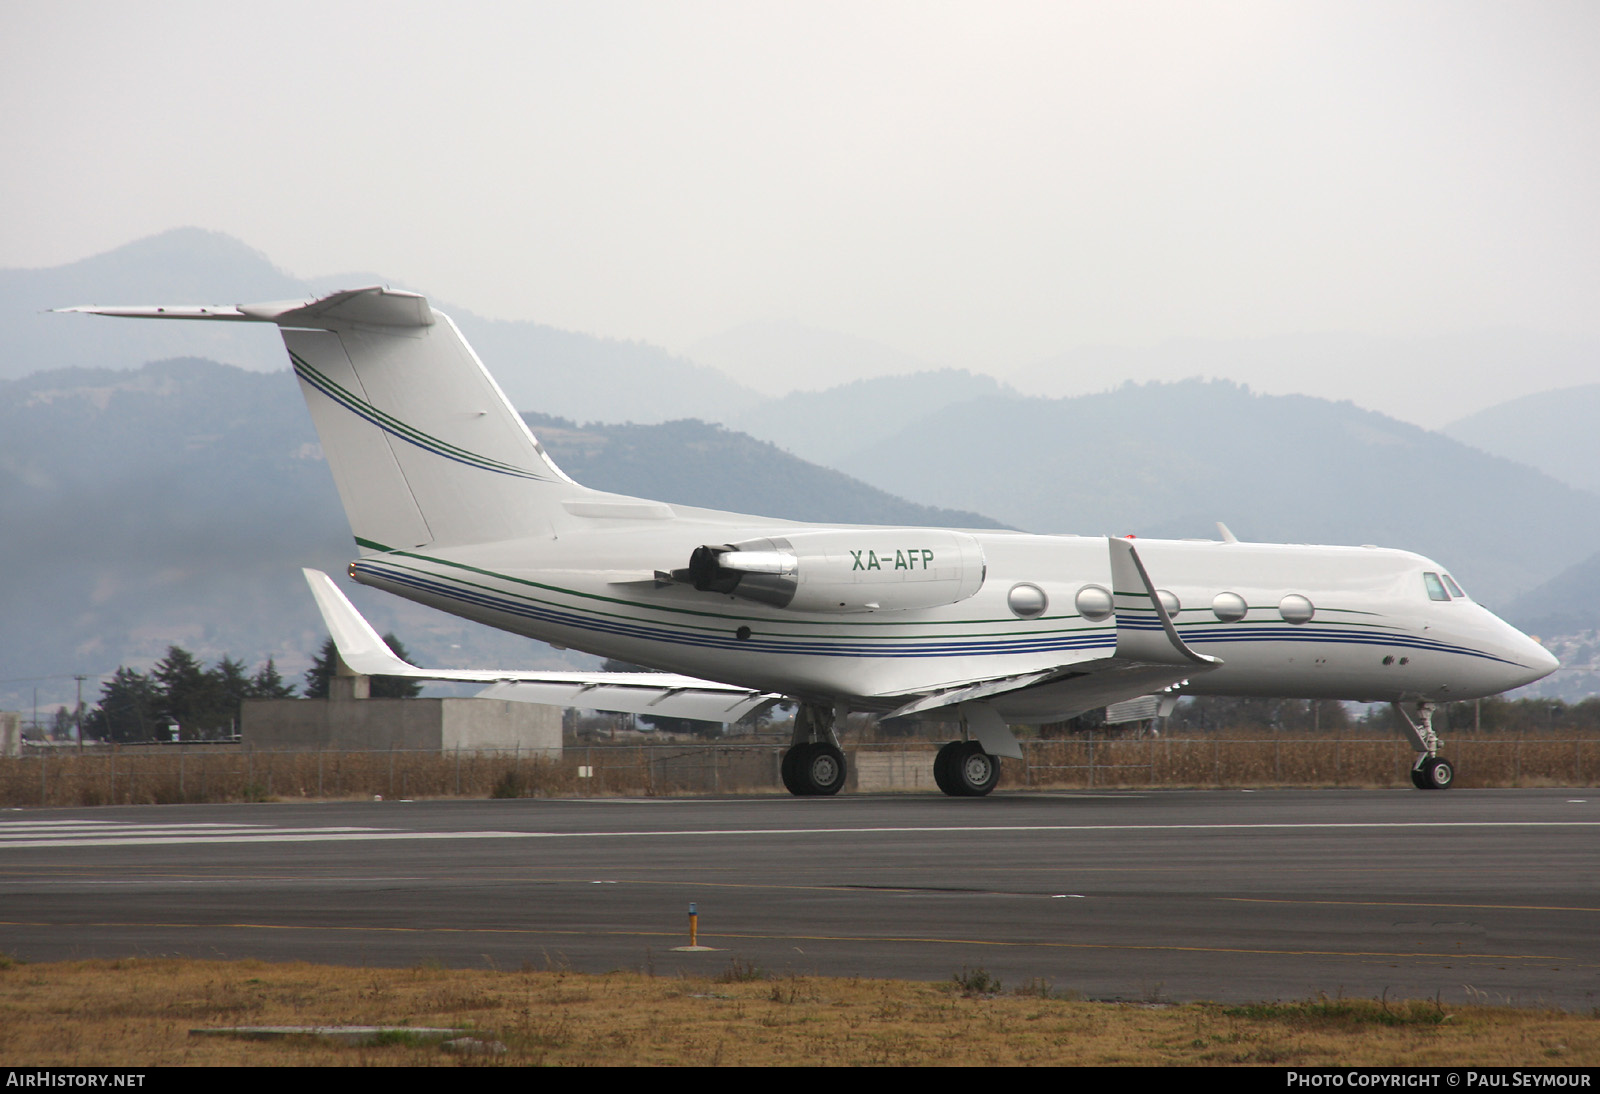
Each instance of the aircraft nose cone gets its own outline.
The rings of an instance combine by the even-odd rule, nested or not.
[[[1547,676],[1560,667],[1560,662],[1552,653],[1533,639],[1519,633],[1519,641],[1514,652],[1515,659],[1521,667],[1515,687],[1532,683]]]
[[[1556,657],[1541,645],[1535,643],[1536,651],[1530,668],[1539,672],[1540,677],[1547,675],[1560,667],[1560,662]]]

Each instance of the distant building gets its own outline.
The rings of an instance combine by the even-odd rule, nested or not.
[[[372,699],[367,696],[369,682],[367,677],[334,676],[328,699],[245,699],[241,713],[241,738],[244,745],[259,750],[368,750],[510,751],[559,759],[562,746],[562,708],[501,700],[469,698]]]

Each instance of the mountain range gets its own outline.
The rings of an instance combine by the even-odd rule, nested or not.
[[[444,304],[559,463],[578,480],[606,490],[795,519],[1168,536],[1213,536],[1217,519],[1245,539],[1402,545],[1439,559],[1481,600],[1534,633],[1580,635],[1600,621],[1600,495],[1593,493],[1581,388],[1558,400],[1528,397],[1432,432],[1349,404],[1305,396],[1265,395],[1218,380],[1136,384],[1071,398],[1026,397],[987,376],[930,368],[764,398],[711,367],[650,346],[480,317]],[[298,281],[229,236],[185,228],[56,270],[0,272],[0,505],[8,516],[0,544],[0,610],[12,625],[0,642],[0,707],[26,706],[32,677],[57,677],[150,662],[175,641],[212,660],[224,653],[297,671],[320,641],[320,627],[295,571],[304,564],[339,572],[351,553],[342,512],[274,331],[245,324],[128,323],[38,313],[43,307],[82,303],[274,299],[384,279],[370,274]],[[445,664],[550,664],[556,653],[358,589],[357,602],[422,657]],[[758,340],[722,340],[723,359]],[[197,358],[215,352],[248,369]]]
[[[1593,492],[1600,492],[1600,430],[1594,426],[1600,421],[1600,382],[1526,395],[1458,419],[1441,430],[1454,439],[1535,468],[1570,485]],[[1591,373],[1600,372],[1600,359],[1592,362]]]

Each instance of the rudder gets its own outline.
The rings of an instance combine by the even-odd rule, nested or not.
[[[430,322],[407,326],[322,321],[316,329],[285,325],[282,334],[358,543],[366,550],[499,540],[550,532],[550,514],[561,498],[584,492],[551,462],[449,318],[429,310]]]
[[[127,317],[275,323],[279,326],[356,539],[363,552],[492,541],[550,533],[561,516],[561,501],[593,492],[571,482],[548,457],[450,319],[436,311],[418,294],[373,287],[335,293],[315,300],[227,307],[81,307],[61,310]]]

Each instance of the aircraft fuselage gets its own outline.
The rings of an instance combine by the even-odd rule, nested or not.
[[[1114,615],[1094,618],[1094,591],[1113,588],[1105,538],[968,531],[981,550],[982,574],[976,593],[936,606],[897,610],[797,611],[657,579],[704,545],[803,535],[813,526],[694,510],[664,519],[593,518],[550,536],[456,547],[373,553],[351,564],[355,580],[485,624],[589,653],[766,691],[887,711],[905,696],[975,680],[1045,670],[1085,656],[1111,656],[1117,644]],[[1464,596],[1431,600],[1425,576],[1446,571],[1421,555],[1381,548],[1138,539],[1137,548],[1156,587],[1176,599],[1167,606],[1178,633],[1191,648],[1223,663],[1183,685],[1181,694],[1442,702],[1492,695],[1547,674],[1556,662],[1543,648]],[[888,573],[938,564],[913,528],[826,528],[847,538],[843,565]],[[1019,722],[1064,716],[1042,697],[1023,692],[993,701],[1000,713]],[[1030,619],[1012,610],[1011,593],[1021,584],[1041,591],[1045,608]],[[864,588],[880,575],[863,571]]]

